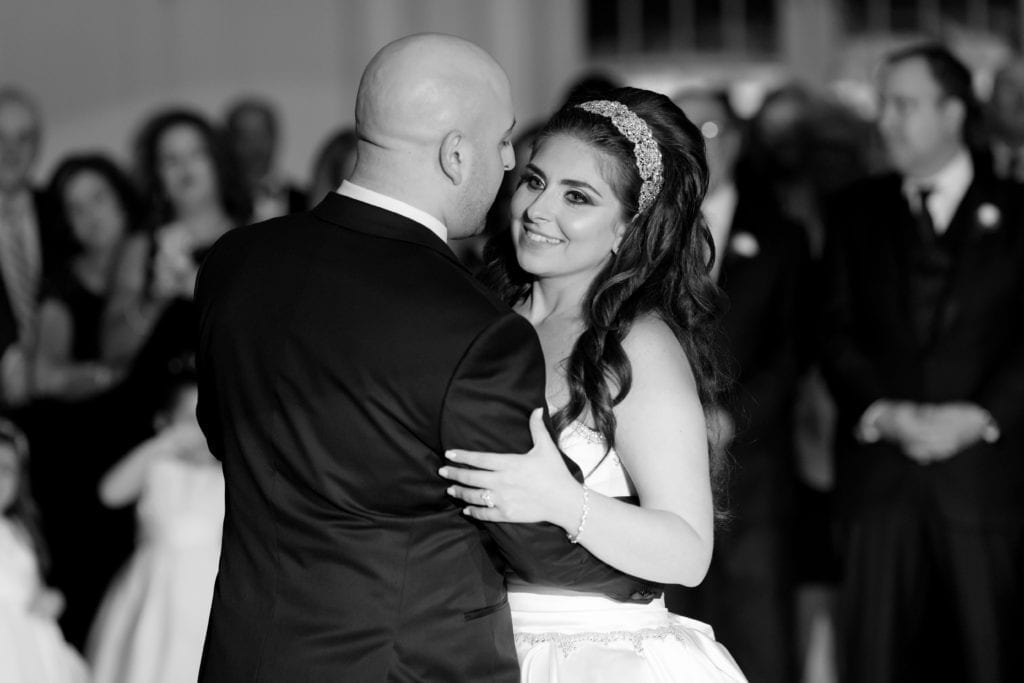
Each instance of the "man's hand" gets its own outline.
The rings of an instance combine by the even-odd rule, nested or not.
[[[936,404],[921,404],[910,402],[880,401],[875,410],[871,427],[876,431],[878,438],[897,443],[908,457],[922,465],[951,458],[981,440],[994,441],[998,438],[998,430],[988,412],[975,404],[967,402]]]
[[[928,434],[928,438],[910,448],[905,449],[915,460],[931,462],[945,460],[950,458],[981,441],[994,441],[998,439],[998,431],[990,414],[978,405],[967,402],[924,405],[919,408],[919,414]]]

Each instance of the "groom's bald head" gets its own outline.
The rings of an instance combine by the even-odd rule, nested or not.
[[[352,175],[352,181],[402,200],[443,220],[454,238],[478,231],[501,182],[504,168],[514,166],[514,157],[508,139],[514,121],[509,80],[500,65],[483,49],[464,39],[442,34],[418,34],[393,41],[378,52],[365,69],[359,87],[356,104],[356,127],[359,138],[356,166]]]
[[[508,78],[500,66],[486,51],[464,39],[442,34],[418,34],[394,41],[380,50],[366,67],[359,86],[356,105],[356,128],[361,138],[386,148],[415,144],[428,144],[437,140],[452,128],[464,128],[490,113],[487,106],[495,101],[510,103]]]

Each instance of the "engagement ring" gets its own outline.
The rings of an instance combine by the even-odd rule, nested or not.
[[[490,491],[484,490],[481,496],[482,500],[486,507],[491,508],[495,507]]]

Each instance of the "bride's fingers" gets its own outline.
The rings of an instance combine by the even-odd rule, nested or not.
[[[460,450],[450,450],[445,452],[445,457],[449,460],[481,469],[492,471],[502,469],[508,459],[515,456],[513,455]]]
[[[455,485],[451,485],[446,490],[447,494],[472,505],[488,507],[488,501],[489,499],[493,507],[494,502],[493,495],[489,490]]]
[[[499,507],[491,507],[467,506],[462,510],[465,515],[481,521],[496,522],[507,521],[504,516]]]
[[[483,470],[476,470],[459,467],[444,466],[437,471],[442,477],[470,487],[481,488],[488,488],[494,481],[494,473]]]

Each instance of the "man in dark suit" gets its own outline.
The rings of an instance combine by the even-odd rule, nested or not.
[[[16,343],[5,353],[0,371],[0,405],[21,405],[28,399],[27,360],[32,354],[39,294],[43,276],[61,266],[66,254],[67,240],[44,193],[31,187],[31,171],[37,157],[41,138],[41,118],[36,104],[23,90],[8,86],[0,86],[0,275],[3,279],[6,303],[14,317],[17,330]]]
[[[730,307],[723,319],[724,340],[737,378],[734,406],[716,406],[709,412],[711,432],[718,448],[728,449],[736,465],[723,496],[732,519],[718,534],[708,578],[696,589],[670,588],[666,594],[672,610],[710,622],[751,681],[795,681],[791,529],[793,525],[794,462],[792,436],[794,394],[798,375],[799,289],[808,264],[807,241],[800,227],[783,218],[780,210],[754,184],[739,182],[734,172],[741,144],[740,122],[723,90],[690,89],[674,97],[677,104],[701,128],[706,140],[710,174],[709,190],[702,209],[716,245],[715,277],[730,299]]]
[[[444,242],[479,231],[506,169],[515,163],[508,142],[514,120],[507,76],[485,51],[459,38],[429,34],[404,38],[381,49],[364,72],[357,98],[358,162],[351,179],[310,212],[234,231],[215,245],[198,276],[200,420],[213,452],[222,459],[228,489],[222,553],[200,678],[204,681],[518,681],[518,669],[502,572],[505,562],[528,581],[599,591],[623,600],[650,601],[652,588],[612,570],[573,544],[554,525],[476,525],[462,513],[437,473],[449,448],[525,453],[532,445],[527,416],[544,402],[544,365],[533,329],[477,283]]]
[[[1024,680],[1020,644],[1024,639],[1024,326],[1024,193],[1018,185],[997,179],[973,159],[964,140],[978,113],[968,69],[944,48],[927,44],[890,55],[882,70],[879,128],[896,171],[860,182],[836,202],[831,212],[826,274],[830,277],[824,320],[823,366],[838,404],[837,495],[843,524],[842,547],[844,571],[840,609],[840,670],[844,680],[872,682],[932,680],[986,682]]]
[[[279,118],[274,106],[267,100],[256,97],[245,97],[236,101],[229,107],[225,117],[225,131],[253,201],[253,217],[256,222],[292,213],[302,212],[309,208],[307,194],[287,181],[276,166],[276,158],[281,138]]]

